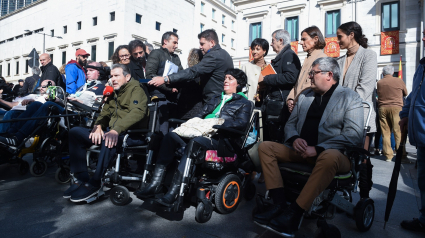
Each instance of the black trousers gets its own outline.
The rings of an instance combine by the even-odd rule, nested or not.
[[[186,147],[184,154],[181,159],[178,168],[179,171],[183,173],[185,165],[187,160],[187,156],[190,152],[186,146],[190,141],[191,140],[186,140],[186,141],[179,136],[175,132],[170,132],[166,135],[165,135],[161,143],[160,150],[158,156],[157,163],[165,166],[169,166],[173,161],[176,149],[183,147]],[[214,150],[218,148],[218,140],[214,138],[198,137],[191,139],[202,146],[206,150]]]
[[[74,127],[69,132],[69,142],[70,164],[70,169],[73,174],[80,180],[84,182],[89,182],[83,180],[88,180],[89,176],[87,167],[86,154],[87,149],[93,145],[92,141],[89,137],[91,130],[87,128],[81,127]],[[123,140],[125,135],[119,135],[117,146],[110,148],[106,147],[103,139],[101,143],[100,153],[98,157],[98,161],[95,173],[92,178],[96,183],[100,183],[101,178],[103,177],[111,161],[114,157],[118,149],[119,151],[122,147]],[[137,138],[137,136],[133,136],[128,139],[127,142],[130,146],[142,145],[144,142],[143,138]]]

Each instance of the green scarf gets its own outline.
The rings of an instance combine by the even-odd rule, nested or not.
[[[212,118],[216,118],[216,115],[222,107],[221,106],[221,105],[226,103],[232,99],[232,97],[231,97],[224,101],[223,99],[224,97],[224,92],[222,92],[222,94],[221,99],[222,99],[220,103],[215,109],[212,113],[208,114],[204,119]],[[245,94],[241,92],[238,92],[240,93],[236,93],[238,94],[246,98],[247,98]]]

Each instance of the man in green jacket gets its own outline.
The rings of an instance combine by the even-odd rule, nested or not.
[[[140,129],[147,128],[149,117],[148,119],[147,97],[144,91],[140,86],[138,81],[132,79],[127,65],[115,64],[111,66],[111,80],[114,90],[114,94],[107,99],[93,129],[89,129],[82,127],[77,127],[70,129],[69,135],[70,169],[76,179],[72,182],[70,187],[64,192],[63,197],[75,202],[85,201],[91,197],[96,196],[101,188],[101,180],[111,160],[116,153],[117,149],[121,147],[123,141],[123,137],[122,133],[129,129]],[[96,169],[94,176],[90,179],[87,168],[86,155],[86,149],[93,145],[100,145],[101,148]],[[144,142],[139,138],[130,138],[127,142],[132,145],[140,145]]]

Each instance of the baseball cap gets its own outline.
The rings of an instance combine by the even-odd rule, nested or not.
[[[78,49],[76,52],[75,56],[81,55],[84,56],[86,55],[89,56],[91,55],[89,54],[83,49]]]

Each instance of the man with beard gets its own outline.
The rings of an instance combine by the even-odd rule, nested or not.
[[[134,40],[129,42],[129,47],[131,55],[130,60],[129,66],[131,73],[132,77],[136,79],[137,80],[141,79],[145,79],[145,75],[144,70],[146,66],[146,54],[145,56],[146,47],[144,43],[142,41],[138,40]]]
[[[43,54],[41,54],[39,58],[41,66],[40,68],[42,72],[42,74],[41,78],[39,82],[41,82],[48,79],[51,80],[57,84],[60,82],[61,78],[60,73],[58,69],[55,65],[53,65],[49,54],[45,53]]]
[[[66,92],[70,94],[74,94],[77,90],[78,89],[86,83],[86,75],[85,71],[83,67],[87,64],[87,57],[91,55],[86,52],[86,51],[82,49],[78,49],[76,52],[76,60],[72,60],[68,62],[65,68],[66,78]]]

